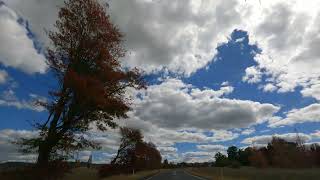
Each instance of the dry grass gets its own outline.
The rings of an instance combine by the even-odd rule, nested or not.
[[[126,175],[112,176],[108,178],[105,178],[105,180],[112,180],[110,179],[115,180],[136,180],[141,179],[145,177],[151,176],[159,172],[161,170],[155,170],[151,171],[145,171],[139,172],[134,175]]]
[[[89,169],[84,167],[80,167],[72,170],[72,173],[66,175],[64,179],[62,180],[89,180],[87,179],[94,180],[99,180],[98,174],[96,169]],[[159,170],[155,170],[151,171],[143,171],[139,172],[134,175],[122,175],[112,176],[107,178],[103,178],[103,180],[126,180],[133,180],[140,179],[144,177],[150,176],[159,172]]]
[[[192,174],[204,177],[209,179],[220,180],[276,180],[318,180],[320,176],[320,168],[308,169],[280,169],[272,168],[264,169],[260,169],[249,167],[243,167],[238,169],[226,168],[222,168],[213,167],[209,168],[190,168],[186,170]]]

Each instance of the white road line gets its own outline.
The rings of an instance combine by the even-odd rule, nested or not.
[[[208,180],[203,178],[202,178],[198,176],[193,175],[185,171],[183,172],[187,174],[188,174],[188,175],[201,180]]]
[[[158,172],[152,176],[145,180],[150,180],[154,177],[158,175],[161,171]]]

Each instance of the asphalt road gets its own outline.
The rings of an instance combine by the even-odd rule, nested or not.
[[[188,173],[183,170],[173,170],[171,171],[161,172],[153,176],[146,179],[147,180],[206,180],[203,178],[197,177],[192,175]]]

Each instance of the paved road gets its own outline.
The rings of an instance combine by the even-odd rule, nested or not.
[[[161,172],[158,174],[147,179],[148,180],[205,180],[205,179],[198,177],[192,175],[187,173],[183,170],[173,170],[171,171]]]

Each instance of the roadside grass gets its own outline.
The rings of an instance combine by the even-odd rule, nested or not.
[[[76,168],[72,170],[72,172],[67,174],[63,179],[64,180],[100,180],[102,179],[100,178],[99,178],[97,170],[93,168],[89,169],[84,167],[79,167],[81,168]],[[104,178],[101,180],[124,180],[134,180],[141,179],[145,177],[151,176],[159,172],[159,170],[153,170],[151,171],[145,171],[137,172],[136,174],[132,175],[117,175]]]
[[[205,168],[188,168],[187,171],[188,172],[195,175],[209,179],[220,180],[277,180],[320,180],[320,168],[302,169],[283,169],[273,168],[259,169],[251,167],[243,167],[236,169],[229,168],[225,167],[226,168],[212,167]]]
[[[104,179],[107,180],[111,179],[114,180],[137,180],[142,179],[148,177],[149,177],[158,173],[159,173],[160,170],[154,170],[150,171],[142,171],[137,173],[133,175],[124,175],[112,176]]]
[[[99,178],[97,169],[93,168],[80,167],[78,168],[74,168],[71,173],[67,173],[63,180],[86,180],[88,179],[93,180],[97,180],[101,179]]]

